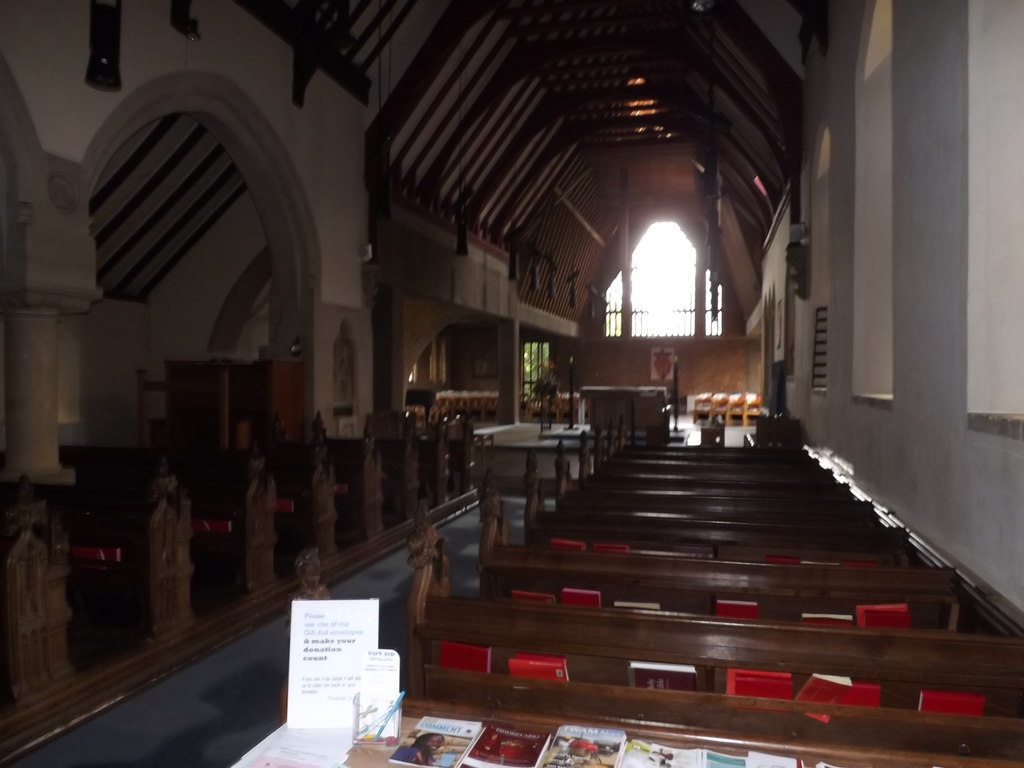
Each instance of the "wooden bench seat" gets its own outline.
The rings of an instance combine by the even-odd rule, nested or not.
[[[436,595],[427,595],[410,625],[409,646],[412,691],[418,695],[427,689],[419,664],[438,663],[439,642],[445,640],[491,647],[492,673],[507,673],[509,657],[518,652],[557,654],[567,658],[570,680],[627,686],[629,661],[639,659],[696,666],[698,691],[725,694],[728,668],[790,672],[795,691],[814,673],[849,676],[856,681],[881,685],[881,706],[916,710],[921,690],[933,688],[981,693],[986,697],[985,713],[1020,718],[1024,675],[1024,640],[921,629],[910,630],[824,627],[791,623],[715,619],[651,611],[631,611],[506,600],[478,600]]]
[[[774,465],[820,467],[819,463],[801,448],[729,447],[724,447],[713,452],[703,451],[697,447],[678,444],[672,444],[662,447],[656,448],[626,445],[617,455],[625,459],[668,461],[678,464],[694,463],[703,465],[712,464],[770,466]]]
[[[193,590],[224,582],[248,592],[274,580],[273,484],[268,479],[257,445],[253,444],[251,451],[221,450],[216,448],[176,449],[162,454],[152,449],[102,446],[63,446],[60,450],[61,459],[76,470],[76,493],[89,489],[98,494],[124,495],[129,487],[141,496],[151,481],[152,469],[163,457],[190,500],[193,534],[191,548],[196,571]]]
[[[858,603],[906,603],[914,627],[957,630],[959,602],[953,590],[953,571],[949,569],[807,565],[782,565],[693,559],[651,554],[575,552],[499,545],[482,552],[480,567],[480,595],[486,599],[510,598],[514,589],[558,595],[563,587],[600,591],[602,604],[610,607],[617,601],[657,603],[665,611],[713,615],[716,599],[756,601],[762,619],[800,622],[802,613],[833,613],[854,615]]]
[[[449,495],[450,458],[449,451],[447,422],[443,419],[431,424],[426,433],[417,440],[418,473],[421,496],[427,500],[429,505],[433,507],[440,506],[448,501]]]
[[[672,496],[638,491],[634,493],[610,492],[602,496],[596,492],[579,495],[575,494],[556,501],[557,513],[563,514],[583,513],[598,516],[607,514],[636,513],[657,514],[682,520],[716,519],[755,522],[798,522],[803,520],[826,523],[840,527],[874,528],[883,525],[873,508],[867,504],[842,503],[836,504],[791,502],[784,499],[762,499],[755,496],[737,499],[727,497],[683,494]]]
[[[347,483],[337,484],[333,464],[329,461],[322,423],[318,416],[313,423],[311,444],[293,443],[276,444],[268,458],[268,467],[275,488],[275,529],[277,536],[277,562],[290,574],[295,556],[305,547],[317,547],[322,559],[335,555],[338,547],[337,523],[338,509],[337,497],[347,495],[349,491]]]
[[[885,566],[876,561],[846,559],[842,553],[831,562],[751,562],[689,558],[651,552],[586,552],[558,550],[543,546],[513,546],[509,544],[509,524],[490,472],[486,473],[480,492],[481,537],[479,546],[480,594],[486,598],[510,597],[513,589],[558,595],[563,587],[600,590],[606,607],[620,601],[658,603],[663,610],[712,615],[716,599],[757,601],[763,619],[798,621],[803,613],[853,613],[858,603],[908,603],[914,627],[958,629],[959,601],[954,591],[955,570],[948,568],[908,568],[897,565]]]
[[[205,586],[224,585],[250,593],[273,583],[276,578],[274,569],[276,536],[274,523],[276,502],[276,490],[273,478],[267,473],[266,460],[254,444],[251,451],[198,450],[175,453],[168,458],[179,480],[185,487],[191,500],[192,556],[195,572],[193,583],[194,592]]]
[[[71,590],[83,589],[127,591],[137,603],[143,633],[154,636],[174,630],[193,619],[190,600],[190,591],[193,568],[190,557],[191,523],[191,502],[163,463],[145,496],[140,496],[130,487],[120,496],[111,489],[78,488],[74,486],[37,485],[35,494],[45,500],[52,513],[59,515],[69,539]]]
[[[701,693],[625,688],[598,684],[518,678],[513,686],[504,675],[479,673],[428,665],[425,670],[426,692],[423,698],[406,697],[403,703],[408,716],[426,714],[477,720],[493,718],[553,731],[560,725],[570,721],[625,729],[628,737],[683,748],[699,747],[740,756],[751,750],[801,760],[806,767],[819,764],[881,768],[933,768],[938,765],[966,768],[1010,768],[1017,765],[1024,748],[1024,721],[999,717],[960,717],[953,715],[773,700],[769,709],[758,699]],[[827,713],[831,718],[827,725],[807,715]]]
[[[590,542],[628,542],[632,548],[661,550],[683,545],[702,545],[709,548],[724,545],[739,545],[762,548],[765,556],[783,548],[808,548],[817,551],[876,553],[889,557],[907,556],[908,535],[903,529],[851,525],[837,526],[828,521],[803,518],[793,522],[739,520],[655,512],[636,512],[608,510],[599,513],[537,510],[535,504],[527,503],[524,533],[529,544],[547,544],[552,538],[579,539]]]
[[[449,457],[449,494],[458,495],[469,492],[473,487],[473,480],[472,475],[474,451],[474,432],[471,418],[466,414],[460,414],[448,420],[446,425]]]
[[[772,457],[773,451],[758,449],[731,449],[727,457],[718,456],[718,451],[702,451],[695,447],[687,449],[686,454],[679,450],[659,449],[639,450],[628,446],[607,459],[602,468],[605,473],[620,474],[635,472],[674,475],[720,475],[722,479],[760,477],[798,482],[836,484],[832,474],[802,451],[784,452],[785,459]],[[743,458],[743,451],[757,454],[757,457]]]
[[[358,541],[370,540],[384,530],[383,507],[383,476],[380,455],[372,435],[365,431],[362,439],[336,438],[325,438],[327,456],[333,469],[336,485],[346,487],[346,492],[335,496],[338,515],[337,522],[337,534],[339,546]]]
[[[411,519],[418,503],[420,486],[417,448],[415,444],[416,427],[412,415],[406,412],[386,412],[372,414],[367,417],[367,431],[373,437],[375,446],[379,453],[382,472],[382,513],[386,527],[397,522]]]

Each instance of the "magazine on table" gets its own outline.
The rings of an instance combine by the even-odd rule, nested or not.
[[[549,730],[532,728],[494,721],[486,721],[481,733],[463,759],[461,765],[471,768],[536,768],[551,742],[551,734]]]
[[[550,745],[541,762],[542,768],[618,768],[626,740],[625,730],[620,729],[566,724],[559,727],[554,734]]]
[[[474,721],[428,716],[424,716],[419,720],[414,728],[404,736],[398,747],[389,758],[389,762],[400,765],[423,766],[438,766],[442,768],[455,768],[479,735],[483,725],[482,721]]]
[[[699,748],[682,748],[667,746],[656,743],[633,739],[626,744],[619,768],[704,768],[704,750]]]

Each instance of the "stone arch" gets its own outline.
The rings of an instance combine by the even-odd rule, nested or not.
[[[448,305],[438,302],[424,301],[419,303],[420,309],[413,314],[407,304],[404,330],[402,379],[404,388],[408,374],[426,347],[432,339],[449,326],[458,322],[476,318],[482,319],[486,317],[480,313],[453,305]]]
[[[244,330],[252,320],[254,307],[260,306],[265,299],[264,294],[272,281],[270,249],[263,248],[256,255],[231,288],[224,300],[213,327],[208,344],[208,351],[213,354],[229,355],[237,350]]]
[[[94,187],[107,163],[120,146],[145,125],[166,115],[179,112],[189,114],[214,135],[231,156],[244,178],[262,224],[271,258],[272,290],[270,300],[269,355],[284,358],[294,337],[308,338],[312,321],[308,302],[305,276],[319,260],[319,242],[308,202],[303,196],[301,183],[284,146],[260,108],[235,84],[226,78],[208,73],[186,72],[159,77],[140,87],[118,106],[91,141],[81,163],[88,190]]]

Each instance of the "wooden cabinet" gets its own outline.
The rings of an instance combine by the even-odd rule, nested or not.
[[[168,361],[165,365],[167,440],[170,447],[210,447],[247,449],[254,438],[265,447],[273,429],[275,417],[282,421],[288,441],[305,441],[304,362],[296,360],[262,360],[248,363],[220,362]]]

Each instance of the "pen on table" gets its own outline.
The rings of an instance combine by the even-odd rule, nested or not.
[[[384,717],[378,730],[373,739],[379,738],[387,724],[393,717],[400,707],[402,699],[403,699],[406,691],[401,691],[396,699]]]

